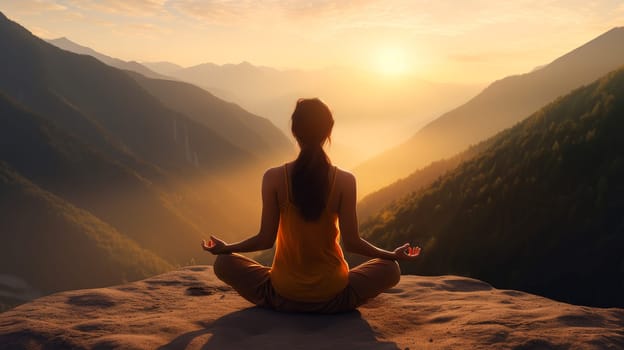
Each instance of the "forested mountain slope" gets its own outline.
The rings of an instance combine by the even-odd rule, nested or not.
[[[79,55],[62,50],[35,37],[25,29],[0,14],[0,64],[7,68],[0,71],[0,92],[24,108],[36,114],[99,153],[110,162],[117,163],[165,192],[169,208],[206,231],[221,232],[230,237],[240,231],[247,231],[256,225],[259,199],[250,199],[248,194],[259,189],[259,183],[248,181],[249,177],[260,179],[263,170],[257,170],[268,162],[278,145],[287,144],[285,136],[267,121],[215,98],[202,97],[200,113],[209,113],[213,127],[228,126],[226,131],[211,128],[196,115],[191,116],[171,108],[149,92],[126,72],[110,67],[89,56]],[[170,225],[157,225],[162,216],[148,211],[140,220],[150,218],[153,225],[164,229]],[[245,138],[226,140],[225,133],[234,134],[238,126]],[[8,147],[7,152],[16,159],[20,157],[16,147]],[[49,169],[42,173],[30,174],[41,179],[55,170]],[[268,142],[253,143],[251,135]],[[24,164],[34,163],[34,159],[22,159]],[[185,230],[179,226],[175,234]],[[145,78],[146,82],[159,81]],[[118,203],[119,211],[125,206]],[[129,214],[123,220],[130,221]]]
[[[579,89],[545,107],[514,127],[495,136],[490,147],[476,157],[460,166],[425,190],[411,194],[379,214],[363,227],[368,238],[389,248],[408,241],[424,247],[420,262],[403,266],[404,272],[420,274],[460,274],[485,280],[500,288],[519,289],[574,303],[601,306],[624,306],[624,190],[624,70],[620,69],[585,87]]]
[[[232,117],[236,122],[226,124],[231,135],[238,126],[247,133],[242,140],[226,139],[225,133],[170,107],[146,90],[129,72],[115,69],[91,57],[64,51],[38,38],[0,13],[0,134],[0,162],[3,172],[0,193],[3,209],[0,213],[0,242],[3,246],[0,268],[0,287],[17,281],[43,294],[60,290],[108,285],[148,276],[178,265],[212,262],[213,257],[200,249],[199,242],[213,232],[232,240],[248,233],[258,223],[260,195],[249,197],[258,192],[262,172],[252,172],[268,161],[278,142],[287,143],[285,136],[267,121],[223,101],[200,94],[202,113],[208,113],[215,128]],[[2,303],[10,304],[32,298],[35,294],[26,291],[18,292],[0,289],[0,295],[17,294]],[[58,278],[35,269],[42,266],[63,269],[71,263],[76,265]],[[250,134],[270,141],[252,143]],[[245,176],[257,178],[258,183],[244,180]],[[93,274],[85,275],[83,269],[92,268]],[[85,254],[94,258],[81,263]],[[143,78],[148,84],[159,81]],[[42,241],[46,247],[36,247]]]
[[[253,161],[252,155],[224,139],[214,131],[167,107],[146,91],[124,71],[113,68],[89,56],[79,55],[62,50],[34,36],[17,24],[0,15],[0,49],[4,54],[0,56],[0,62],[6,69],[0,71],[0,90],[34,112],[47,116],[59,126],[116,159],[126,162],[118,153],[125,152],[169,171],[185,175],[197,168],[208,171],[219,171],[224,168],[234,167],[240,163]],[[178,137],[175,128],[180,130]]]
[[[252,114],[235,104],[216,97],[207,91],[196,86],[161,75],[136,62],[128,62],[108,56],[64,38],[48,40],[48,42],[58,47],[71,52],[91,56],[106,64],[125,71],[143,88],[163,103],[167,107],[175,111],[180,112],[192,119],[206,126],[233,144],[238,146],[248,152],[270,159],[289,149],[289,141],[282,132],[267,119]],[[180,125],[181,129],[185,125]]]
[[[390,205],[395,201],[400,199],[407,194],[420,190],[427,187],[442,176],[458,167],[461,163],[470,159],[479,153],[489,145],[489,141],[484,141],[450,158],[436,161],[404,178],[366,196],[358,202],[357,207],[358,216],[362,220],[364,220]]]
[[[115,228],[131,239],[171,262],[179,264],[187,263],[194,255],[189,255],[190,249],[185,247],[198,242],[201,236],[199,229],[182,216],[168,200],[161,187],[155,185],[132,170],[113,160],[60,129],[44,118],[31,113],[0,94],[0,161],[4,162],[20,175],[47,191],[52,193],[75,206],[91,213]],[[4,220],[13,217],[16,213],[12,211],[2,211],[0,217]],[[0,237],[3,241],[16,233],[9,231],[1,231]],[[28,207],[20,207],[24,212],[28,215]],[[171,245],[174,237],[178,245]]]
[[[5,163],[0,162],[0,210],[3,214],[0,223],[0,311],[15,304],[43,295],[58,291],[108,285],[148,277],[171,269],[172,265],[137,244],[91,214],[70,204],[59,197],[42,189],[21,176]]]

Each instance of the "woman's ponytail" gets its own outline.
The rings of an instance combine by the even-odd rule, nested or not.
[[[293,202],[305,220],[313,221],[319,218],[327,203],[330,188],[329,177],[330,161],[322,146],[329,138],[334,121],[329,109],[320,99],[300,99],[292,116],[292,131],[301,148],[299,155],[295,161],[292,173],[292,197]]]

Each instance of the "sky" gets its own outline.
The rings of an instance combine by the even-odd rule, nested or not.
[[[317,69],[329,67],[353,67],[382,75],[412,75],[439,82],[484,83],[509,75],[527,72],[556,58],[614,27],[624,25],[624,1],[556,0],[518,0],[510,1],[488,0],[417,0],[377,1],[373,0],[311,1],[277,0],[259,1],[245,0],[1,0],[0,11],[42,38],[64,37],[105,54],[126,60],[147,61],[167,61],[186,66],[209,62],[218,64],[247,62],[282,69]]]

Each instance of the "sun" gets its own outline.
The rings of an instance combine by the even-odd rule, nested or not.
[[[384,47],[386,48],[379,49],[376,56],[376,70],[380,72],[381,74],[389,76],[395,76],[404,74],[408,72],[409,66],[407,56],[404,50],[396,47]]]

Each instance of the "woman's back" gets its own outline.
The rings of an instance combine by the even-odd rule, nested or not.
[[[331,167],[328,176],[330,185],[328,191],[326,204],[321,213],[319,218],[315,220],[306,219],[292,201],[292,192],[291,179],[289,175],[292,169],[292,164],[285,164],[281,170],[283,180],[277,190],[278,198],[280,205],[280,222],[277,236],[275,256],[271,271],[271,280],[274,287],[280,295],[294,300],[314,302],[328,300],[348,285],[348,267],[339,244],[340,236],[338,225],[338,212],[336,204],[339,204],[340,192],[336,188],[337,167]],[[278,176],[276,171],[273,176]]]

